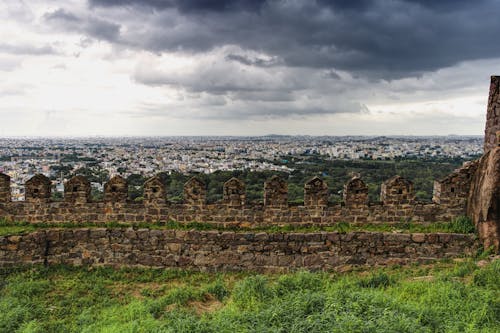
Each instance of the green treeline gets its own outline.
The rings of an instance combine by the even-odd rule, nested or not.
[[[289,202],[300,204],[303,200],[303,185],[314,176],[319,176],[327,182],[330,194],[330,202],[341,202],[343,185],[355,174],[359,174],[368,185],[370,202],[378,202],[381,184],[386,180],[395,175],[399,175],[413,181],[417,199],[423,201],[430,201],[432,197],[433,182],[444,177],[463,164],[464,160],[456,158],[452,159],[409,159],[387,160],[329,160],[317,155],[306,156],[288,156],[275,160],[274,164],[285,166],[293,170],[292,172],[239,170],[231,171],[219,171],[209,174],[185,174],[178,172],[165,172],[159,173],[168,188],[168,196],[171,201],[181,201],[184,183],[192,176],[197,176],[207,184],[207,202],[214,202],[222,198],[223,184],[232,177],[237,177],[246,183],[247,202],[263,202],[263,183],[273,175],[278,174],[288,182],[289,196]],[[68,166],[57,166],[52,168],[58,176],[68,177],[79,174],[85,176],[92,182],[103,183],[109,179],[109,173],[95,166],[84,168],[71,172]],[[147,178],[139,174],[132,174],[127,179],[129,183],[129,196],[131,200],[141,200],[143,193],[143,185]],[[102,193],[94,190],[92,195],[94,199],[102,199]]]
[[[368,186],[370,201],[377,202],[379,198],[381,184],[386,180],[395,175],[400,175],[414,182],[417,200],[430,201],[432,197],[433,181],[444,177],[462,165],[462,160],[453,159],[447,160],[423,160],[419,159],[409,160],[392,160],[388,161],[370,160],[347,161],[343,160],[326,160],[319,157],[312,157],[308,158],[294,158],[280,163],[295,170],[290,173],[273,171],[250,171],[246,170],[226,171],[217,171],[211,174],[183,174],[176,172],[161,174],[168,187],[168,195],[171,201],[182,201],[183,184],[192,176],[197,176],[207,184],[207,202],[214,202],[221,199],[223,184],[232,177],[236,177],[244,181],[246,185],[247,202],[262,202],[264,182],[273,175],[277,174],[288,181],[289,201],[295,203],[303,202],[303,185],[314,176],[319,176],[327,182],[329,189],[331,202],[340,202],[344,184],[355,174],[360,174]],[[145,179],[140,175],[131,175],[128,179],[131,184],[129,193],[132,199],[140,198],[142,194],[142,185]]]

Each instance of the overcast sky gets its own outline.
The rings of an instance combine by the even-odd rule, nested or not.
[[[0,136],[238,135],[291,134],[329,135],[412,135],[483,134],[490,75],[500,74],[500,44],[498,40],[500,1],[494,0],[399,0],[395,1],[305,0],[92,0],[67,1],[46,0],[0,0]]]

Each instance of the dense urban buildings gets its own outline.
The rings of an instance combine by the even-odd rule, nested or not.
[[[51,178],[56,192],[63,192],[63,186],[68,177],[79,169],[86,168],[104,172],[103,180],[92,183],[94,188],[101,191],[104,182],[111,176],[118,174],[126,177],[134,173],[148,176],[161,172],[177,171],[183,173],[211,173],[217,171],[245,170],[256,171],[271,170],[288,172],[293,171],[285,164],[290,156],[318,155],[328,159],[375,159],[420,158],[424,159],[444,157],[449,158],[474,159],[482,153],[482,136],[406,137],[337,137],[281,136],[271,135],[259,137],[164,137],[138,138],[6,138],[0,139],[0,171],[9,175],[12,180],[12,192],[13,200],[22,200],[24,196],[24,182],[35,174],[41,173]]]

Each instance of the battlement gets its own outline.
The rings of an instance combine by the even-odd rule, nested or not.
[[[275,224],[280,225],[295,224],[328,226],[339,222],[362,223],[386,223],[406,221],[421,222],[447,221],[465,213],[467,198],[476,162],[470,162],[443,179],[435,182],[434,202],[428,203],[415,201],[413,182],[397,175],[381,184],[380,202],[368,202],[368,185],[358,176],[354,177],[345,184],[342,203],[329,203],[329,190],[325,181],[316,176],[304,184],[304,204],[292,204],[288,202],[288,183],[277,175],[273,176],[264,183],[263,203],[249,203],[246,199],[246,184],[237,178],[232,178],[224,183],[221,201],[213,203],[206,202],[207,187],[200,179],[193,177],[184,184],[183,202],[169,202],[167,195],[167,187],[158,175],[144,182],[144,200],[140,202],[130,201],[128,197],[128,182],[120,176],[113,177],[104,186],[103,200],[95,201],[91,200],[91,184],[84,176],[75,176],[67,181],[64,188],[64,197],[62,201],[51,201],[51,182],[45,175],[37,174],[25,183],[25,201],[10,202],[10,178],[6,175],[0,174],[0,216],[9,220],[37,223],[42,222],[151,222],[166,221],[189,222],[195,221],[214,224],[220,226],[235,226],[256,227]]]

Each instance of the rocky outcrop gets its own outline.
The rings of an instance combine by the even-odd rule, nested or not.
[[[492,76],[491,80],[487,111],[485,131],[484,154],[478,162],[471,185],[467,205],[467,213],[472,219],[474,223],[485,248],[493,248],[496,252],[500,252],[500,76]]]
[[[479,164],[472,183],[468,201],[468,214],[473,220],[485,248],[493,247],[498,252],[500,249],[500,146],[489,150],[479,161]]]
[[[500,132],[500,76],[492,76],[491,79],[489,95],[487,110],[485,132],[484,148],[484,152],[487,153],[498,146],[498,132]]]

